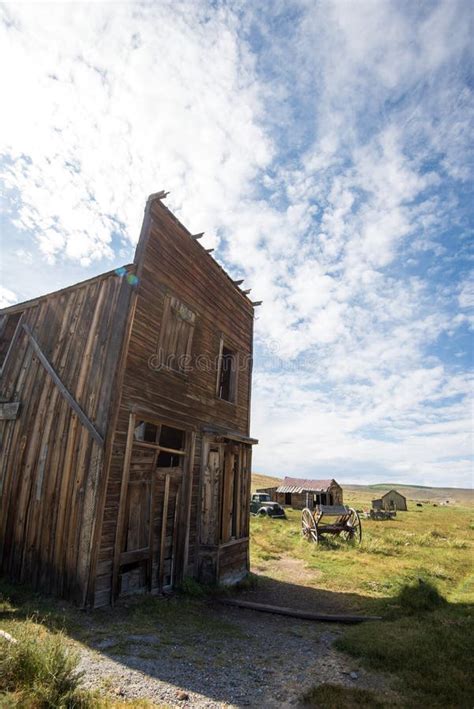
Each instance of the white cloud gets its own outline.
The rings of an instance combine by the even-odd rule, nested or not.
[[[8,307],[10,305],[14,304],[17,300],[16,294],[12,291],[0,285],[0,308]]]
[[[17,225],[35,234],[46,257],[51,260],[60,255],[85,263],[113,255],[112,232],[123,232],[133,244],[137,240],[146,195],[163,188],[171,190],[170,203],[191,227],[209,232],[209,243],[216,240],[215,233],[229,212],[234,212],[256,174],[271,158],[271,146],[258,123],[262,109],[256,86],[251,55],[235,33],[235,17],[224,9],[208,14],[205,4],[192,2],[180,4],[164,3],[152,6],[92,4],[85,13],[83,5],[16,6],[4,11],[14,24],[1,23],[1,65],[15,66],[15,71],[2,73],[2,95],[8,98],[9,112],[2,112],[1,151],[10,158],[4,169],[6,186],[20,191],[21,201]]]
[[[8,6],[0,38],[0,62],[16,69],[3,74],[2,95],[8,97],[9,110],[0,116],[5,185],[20,199],[16,225],[35,238],[46,260],[86,263],[125,254],[138,235],[146,195],[163,187],[171,191],[168,204],[192,231],[206,231],[206,240],[264,304],[256,313],[257,350],[274,356],[271,364],[258,358],[255,378],[253,431],[262,441],[255,451],[255,466],[264,472],[320,474],[322,469],[344,479],[386,477],[422,482],[468,483],[469,429],[465,406],[471,385],[460,356],[454,364],[438,343],[456,338],[469,320],[464,310],[473,303],[472,285],[459,264],[466,254],[453,242],[450,230],[463,228],[462,196],[472,178],[470,129],[474,114],[473,101],[463,77],[464,58],[470,47],[465,3],[449,0],[431,6],[387,2],[295,2],[291,22],[285,23],[288,3],[277,2],[265,9],[243,2],[235,5],[189,1],[181,3],[88,5]],[[260,37],[253,48],[248,37]]]

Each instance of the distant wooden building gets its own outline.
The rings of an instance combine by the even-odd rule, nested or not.
[[[407,505],[406,498],[397,491],[395,490],[391,490],[380,498],[372,500],[372,508],[375,509],[407,511]]]
[[[41,590],[69,598],[83,606],[101,606],[128,592],[169,590],[188,575],[206,582],[233,582],[247,574],[251,447],[256,441],[249,437],[252,342],[254,305],[197,240],[162,203],[165,192],[149,197],[133,264],[53,293],[0,311],[0,570],[15,580],[28,582]]]
[[[272,500],[277,502],[282,505],[290,506],[296,509],[301,509],[308,507],[311,509],[319,505],[343,505],[343,492],[341,487],[334,479],[320,480],[314,480],[300,479],[285,477],[281,485],[277,487],[267,488],[258,490],[257,492],[266,492],[270,495]]]

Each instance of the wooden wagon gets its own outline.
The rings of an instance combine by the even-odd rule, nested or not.
[[[318,543],[324,535],[330,535],[342,537],[345,541],[352,541],[360,543],[362,538],[362,528],[360,518],[358,512],[354,509],[343,505],[331,506],[322,505],[317,507],[312,511],[307,508],[303,509],[301,523],[303,536],[309,541]],[[325,521],[329,519],[332,521]]]

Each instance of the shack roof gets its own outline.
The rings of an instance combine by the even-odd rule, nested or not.
[[[333,483],[337,484],[334,479],[314,480],[292,478],[290,477],[285,477],[281,485],[277,489],[277,493],[302,493],[307,491],[316,492],[327,491]]]
[[[405,500],[406,500],[406,497],[396,490],[394,489],[391,490],[387,492],[383,495],[381,497],[382,500],[389,495],[393,493],[397,494]]]

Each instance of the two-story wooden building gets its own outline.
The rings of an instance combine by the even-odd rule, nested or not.
[[[249,426],[254,308],[252,302],[198,241],[163,204],[164,192],[149,197],[134,263],[54,293],[0,311],[0,572],[88,607],[108,604],[122,594],[139,591],[159,592],[172,588],[188,575],[206,582],[233,582],[247,574],[251,445]]]

